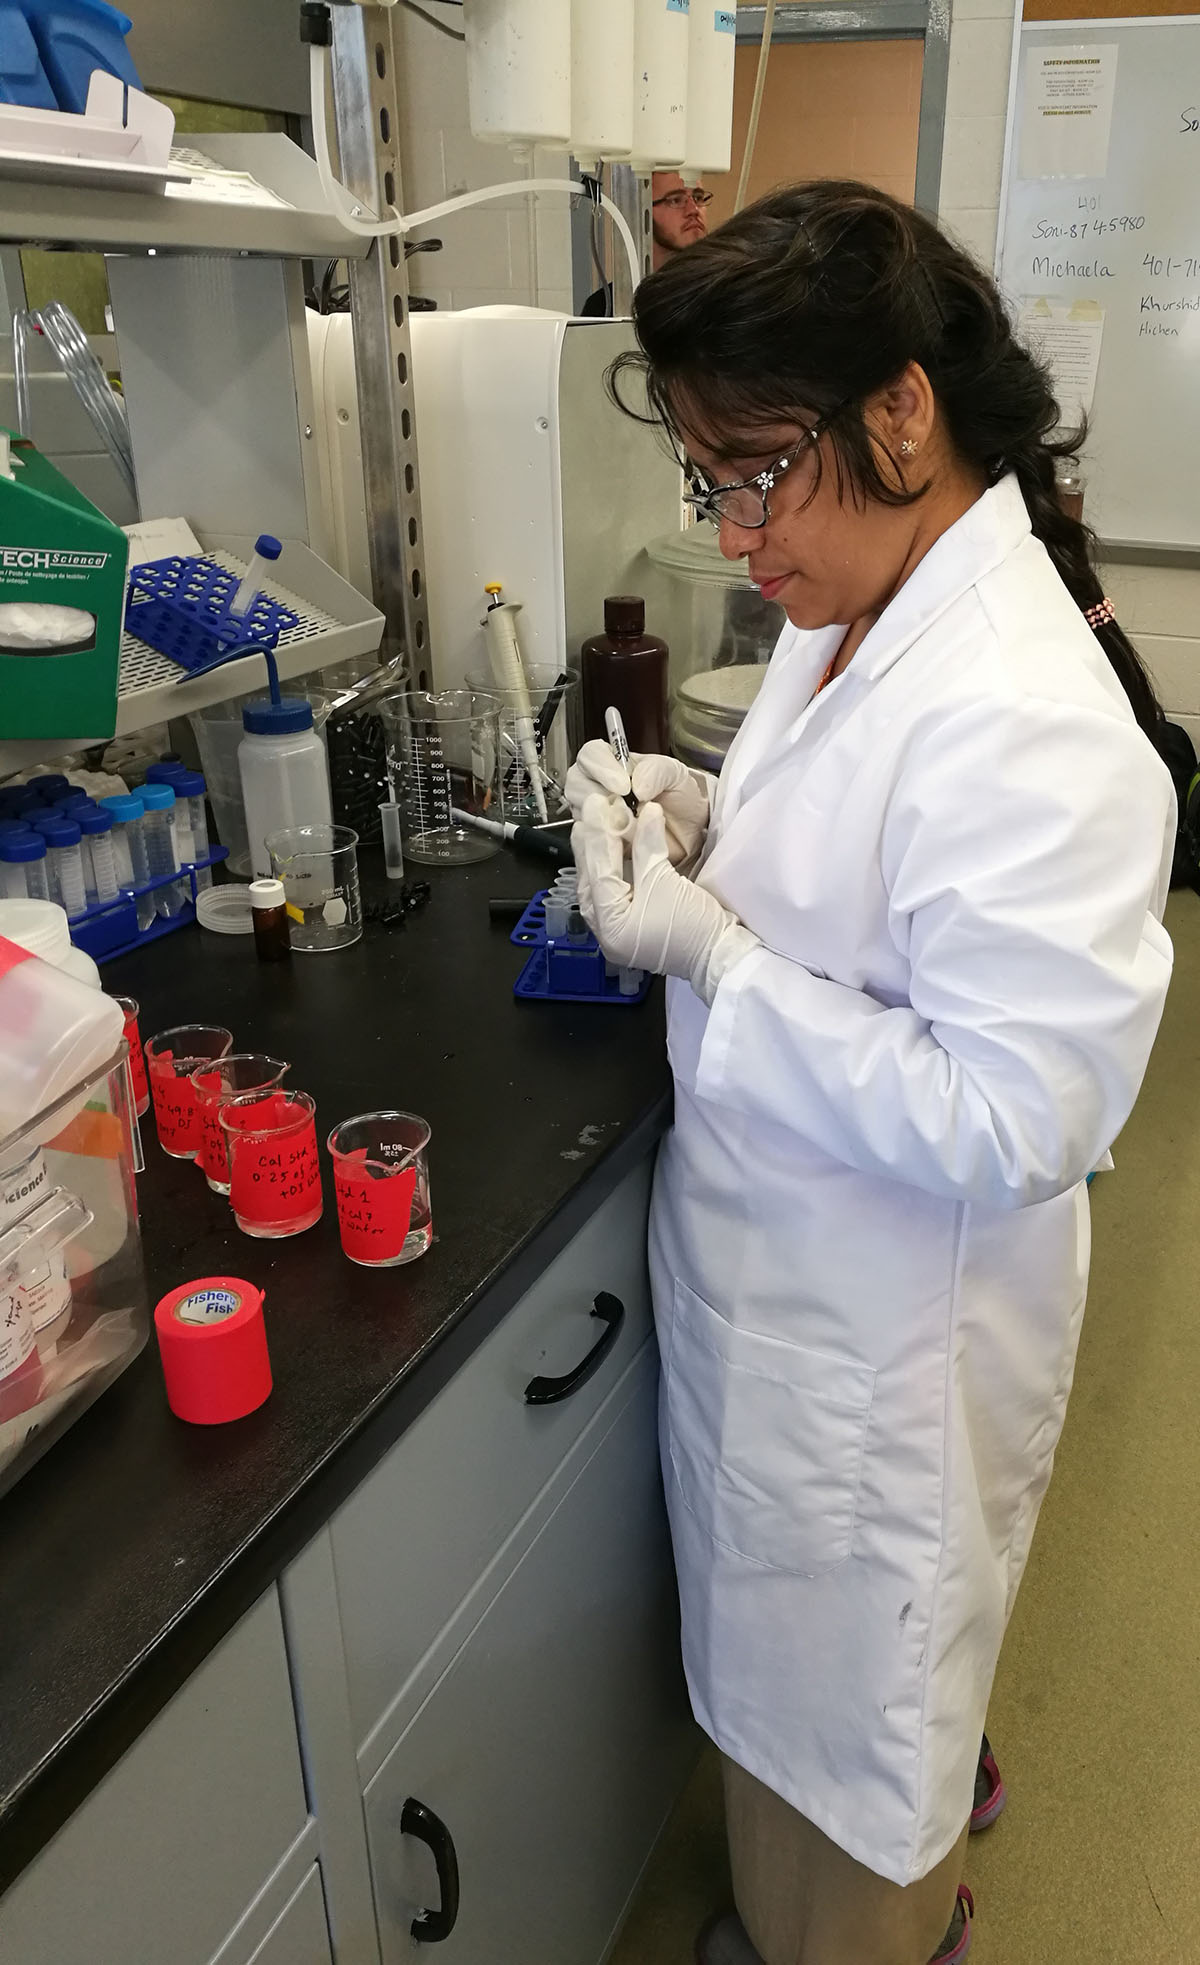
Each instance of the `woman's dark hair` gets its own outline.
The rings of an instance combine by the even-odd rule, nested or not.
[[[897,505],[917,502],[928,487],[903,490],[898,470],[886,473],[863,416],[864,403],[917,361],[927,374],[956,453],[995,481],[1008,470],[1015,472],[1038,537],[1078,606],[1086,611],[1104,599],[1090,532],[1062,509],[1056,485],[1056,465],[1079,454],[1086,433],[1058,434],[1059,410],[1047,371],[1017,339],[994,281],[921,213],[862,183],[825,181],[775,191],[739,213],[707,238],[673,255],[637,288],[632,309],[640,350],[623,353],[610,370],[609,387],[622,409],[646,416],[622,397],[621,378],[633,368],[644,375],[650,419],[678,438],[686,428],[720,454],[758,455],[762,434],[784,422],[826,424],[838,471],[839,494]],[[1114,621],[1095,631],[1143,729],[1154,738],[1163,717],[1149,678],[1132,644]]]

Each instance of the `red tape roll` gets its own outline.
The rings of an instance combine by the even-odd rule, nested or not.
[[[155,1324],[169,1405],[178,1418],[197,1424],[219,1424],[242,1418],[262,1405],[273,1388],[262,1310],[264,1293],[243,1279],[217,1276],[190,1281],[165,1296],[155,1308]]]

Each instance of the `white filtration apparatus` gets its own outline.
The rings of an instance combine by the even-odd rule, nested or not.
[[[464,0],[470,123],[475,139],[528,152],[534,145],[570,150],[586,170],[604,161],[629,162],[642,174],[660,167],[719,173],[730,169],[736,9],[712,7],[711,0],[682,0]]]

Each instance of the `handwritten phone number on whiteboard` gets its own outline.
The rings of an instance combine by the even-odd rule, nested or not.
[[[1060,239],[1078,241],[1093,238],[1122,236],[1136,233],[1144,227],[1146,220],[1144,215],[1122,215],[1108,218],[1098,217],[1086,218],[1074,221],[1059,221],[1040,219],[1035,222],[1032,236],[1035,241]]]
[[[1168,279],[1178,277],[1190,280],[1200,278],[1200,257],[1169,257],[1147,253],[1143,260],[1143,268],[1151,277]]]

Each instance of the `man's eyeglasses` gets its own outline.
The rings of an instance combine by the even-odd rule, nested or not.
[[[712,200],[714,194],[702,188],[691,188],[674,191],[652,201],[652,208],[666,206],[674,210],[684,210],[689,203],[694,203],[698,209],[703,210]]]
[[[745,480],[717,486],[706,485],[704,474],[693,465],[685,462],[684,467],[689,487],[684,502],[696,509],[699,514],[717,523],[724,518],[745,529],[762,529],[770,516],[767,498],[781,476],[789,471],[803,454],[816,446],[831,420],[828,416],[802,434],[795,444],[767,469]]]

